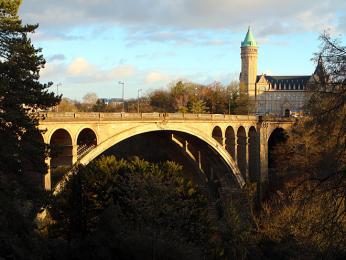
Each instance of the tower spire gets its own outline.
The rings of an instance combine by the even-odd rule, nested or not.
[[[248,26],[248,30],[244,40],[241,44],[241,47],[251,47],[249,46],[257,47],[257,44],[253,35],[251,31],[251,28],[252,27]]]

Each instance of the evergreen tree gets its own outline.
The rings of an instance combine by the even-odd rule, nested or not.
[[[206,104],[206,102],[202,100],[193,100],[190,104],[189,110],[191,113],[198,114],[206,113],[207,109]]]
[[[37,128],[39,117],[39,111],[45,109],[58,103],[60,98],[49,92],[47,89],[53,83],[43,84],[39,83],[39,72],[45,66],[45,61],[42,55],[40,54],[41,50],[34,47],[28,37],[29,32],[33,34],[38,25],[23,25],[17,14],[18,9],[21,1],[0,0],[0,112],[0,169],[5,173],[19,173],[26,169],[30,169],[34,165],[36,172],[44,172],[45,168],[44,160],[41,159],[45,157],[45,150],[43,144],[39,142],[40,131]]]
[[[35,49],[28,37],[28,33],[33,33],[38,25],[23,25],[17,14],[21,0],[0,0],[0,206],[0,258],[9,259],[42,259],[45,251],[45,242],[39,237],[35,231],[34,219],[41,202],[41,197],[36,185],[32,180],[33,175],[40,177],[39,173],[43,173],[46,169],[45,160],[46,150],[38,129],[39,111],[57,104],[60,98],[46,90],[52,83],[44,84],[39,83],[39,70],[44,67],[45,61],[40,53],[40,49]]]

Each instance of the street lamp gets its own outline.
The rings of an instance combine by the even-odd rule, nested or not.
[[[228,89],[228,114],[230,115],[231,106],[230,101],[231,103],[231,91],[232,90]]]
[[[138,94],[137,103],[138,101],[137,106],[137,112],[139,115],[140,111],[140,102],[139,97],[140,93],[142,90],[143,89],[138,89]]]
[[[123,103],[122,112],[125,112],[125,108],[124,93],[124,82],[123,81],[119,81],[118,84],[122,85],[122,99]]]
[[[56,85],[57,91],[57,96],[59,96],[59,86],[63,85],[61,84],[63,83],[59,83]],[[57,112],[56,110],[57,113],[58,111],[58,104],[56,107]]]
[[[63,83],[59,83],[56,85],[57,89],[57,95],[59,95],[59,86],[63,85],[61,84]]]

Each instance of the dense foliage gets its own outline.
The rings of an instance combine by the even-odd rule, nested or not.
[[[181,167],[172,162],[154,164],[141,160],[136,157],[129,161],[121,160],[116,160],[114,156],[100,158],[85,167],[79,167],[69,179],[49,210],[54,224],[48,227],[48,233],[50,237],[59,238],[69,241],[74,257],[81,258],[118,257],[122,259],[200,259],[206,256],[220,255],[222,244],[212,236],[218,234],[216,227],[212,225],[208,216],[207,199],[196,186],[184,178]],[[224,241],[226,244],[233,241],[238,241],[240,234],[232,233],[227,229],[221,232],[227,234],[230,241]],[[229,244],[228,247],[234,247],[238,245]],[[235,222],[237,227],[240,228],[239,223]],[[230,228],[226,223],[225,227]],[[227,219],[232,219],[229,215]]]
[[[0,113],[0,169],[5,172],[10,172],[17,173],[23,170],[23,167],[28,167],[35,163],[35,170],[42,173],[45,169],[45,164],[42,160],[45,156],[45,152],[44,147],[40,146],[38,142],[33,142],[33,138],[40,135],[36,126],[38,125],[38,111],[47,108],[56,104],[60,100],[47,90],[50,84],[42,84],[38,81],[40,69],[44,67],[45,61],[40,53],[40,49],[35,49],[27,35],[33,33],[38,25],[22,25],[21,21],[16,14],[19,5],[19,1],[0,0],[0,4]]]

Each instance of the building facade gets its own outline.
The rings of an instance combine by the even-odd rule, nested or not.
[[[248,96],[253,112],[262,115],[276,115],[285,116],[303,114],[304,103],[309,99],[310,95],[308,90],[311,83],[314,82],[316,73],[321,65],[323,63],[319,62],[315,71],[312,75],[294,76],[272,76],[264,74],[260,75],[257,75],[258,54],[258,45],[249,27],[244,40],[241,44],[241,62],[240,85],[240,93]]]

